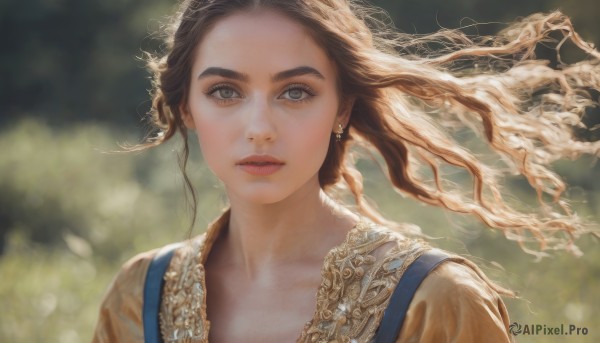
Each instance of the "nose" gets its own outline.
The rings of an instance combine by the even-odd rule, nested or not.
[[[247,139],[255,143],[271,142],[275,140],[277,136],[276,127],[273,119],[273,110],[266,100],[257,100],[259,99],[253,101],[249,106],[247,114],[246,132],[245,134]]]

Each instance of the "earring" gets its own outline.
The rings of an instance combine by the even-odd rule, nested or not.
[[[342,135],[344,132],[344,130],[342,124],[338,124],[338,129],[339,130],[335,131],[336,135],[336,141],[339,142],[342,140]]]

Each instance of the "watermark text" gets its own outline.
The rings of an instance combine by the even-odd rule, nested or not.
[[[523,323],[513,322],[509,327],[510,333],[515,336],[520,335],[543,336],[548,336],[552,335],[557,336],[566,336],[570,335],[579,336],[583,336],[588,335],[589,331],[587,327],[582,327],[571,324],[562,324],[551,326],[553,325]]]

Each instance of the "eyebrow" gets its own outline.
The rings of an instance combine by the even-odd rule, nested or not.
[[[271,79],[274,82],[278,82],[292,77],[306,75],[310,75],[320,79],[324,80],[325,78],[319,71],[314,68],[307,66],[301,66],[288,70],[282,71],[274,75]],[[229,69],[218,67],[209,67],[199,74],[198,79],[201,79],[210,76],[219,76],[235,80],[247,82],[249,79],[249,75],[242,73]]]
[[[307,66],[301,66],[292,69],[283,71],[276,74],[272,77],[272,81],[276,82],[281,81],[288,78],[305,75],[310,75],[322,80],[326,79],[321,73],[314,68]]]
[[[242,73],[232,70],[224,68],[218,67],[210,67],[206,69],[200,74],[199,73],[198,79],[200,79],[211,76],[219,76],[240,81],[247,81],[250,77],[246,74]]]

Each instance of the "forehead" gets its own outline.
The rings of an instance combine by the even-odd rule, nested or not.
[[[214,66],[228,67],[251,74],[260,71],[271,71],[275,73],[279,71],[305,65],[317,68],[326,78],[335,77],[335,66],[326,53],[314,40],[309,30],[297,21],[274,10],[260,9],[256,10],[235,13],[217,21],[204,36],[196,49],[196,56],[194,64],[194,71],[202,70],[207,67]]]

